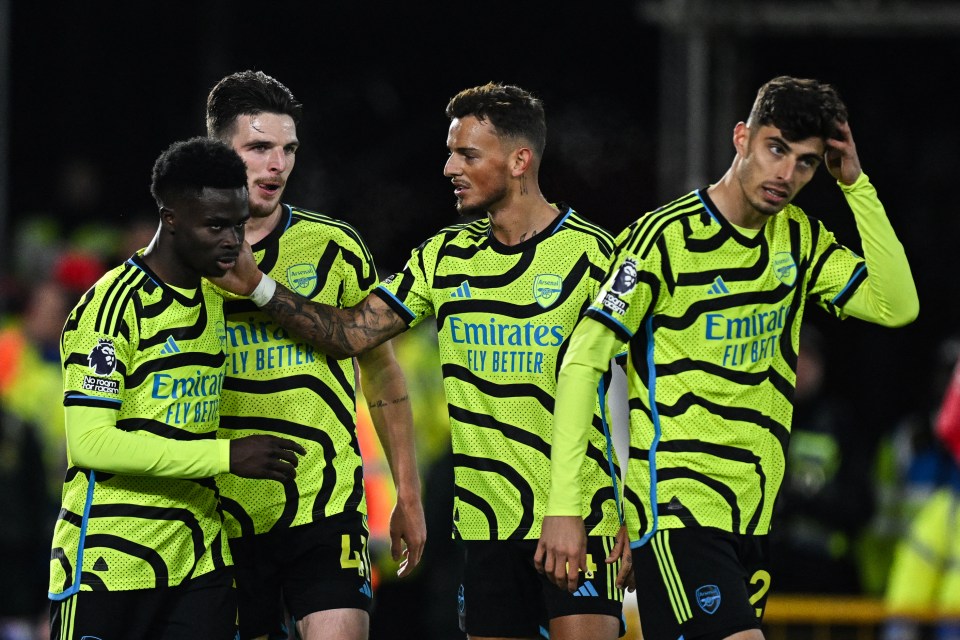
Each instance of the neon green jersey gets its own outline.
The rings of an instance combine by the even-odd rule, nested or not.
[[[642,544],[659,528],[706,526],[743,534],[766,534],[770,529],[771,512],[783,477],[785,452],[790,431],[800,322],[809,301],[840,317],[854,317],[891,327],[906,325],[918,315],[919,303],[906,256],[865,173],[851,185],[839,185],[855,217],[866,259],[841,246],[823,224],[792,205],[767,220],[762,230],[739,230],[722,217],[704,189],[696,191],[640,218],[619,236],[617,253],[602,291],[576,327],[559,378],[548,516],[572,516],[581,510],[576,472],[590,415],[582,407],[620,340],[629,339],[628,371],[631,423],[630,457],[625,492],[626,519],[634,547]]]
[[[612,329],[620,338],[631,340],[628,370],[631,417],[631,457],[627,478],[627,513],[631,531],[698,525],[747,534],[767,534],[773,507],[782,479],[790,429],[800,323],[808,299],[840,317],[841,307],[867,277],[863,259],[838,244],[831,232],[791,204],[754,234],[731,225],[716,209],[705,190],[696,191],[640,218],[618,237],[618,253],[603,292],[585,314]]]
[[[295,483],[246,479],[231,475],[219,478],[230,538],[305,524],[347,511],[366,513],[362,465],[356,430],[355,371],[353,359],[335,360],[294,338],[248,300],[228,297],[224,307],[227,320],[227,376],[223,391],[221,428],[218,437],[231,439],[259,433],[279,435],[299,442],[308,452],[300,459]],[[262,271],[294,292],[312,300],[340,307],[349,307],[361,301],[378,282],[372,257],[357,231],[344,222],[316,213],[284,205],[282,218],[274,231],[251,248]]]
[[[166,286],[137,256],[106,274],[89,290],[69,316],[62,335],[61,353],[64,370],[64,401],[67,411],[85,409],[107,418],[108,430],[134,444],[123,459],[111,461],[122,453],[108,445],[98,455],[104,467],[81,468],[69,457],[60,513],[53,536],[49,594],[56,601],[81,590],[132,590],[174,585],[232,563],[226,544],[214,475],[229,466],[215,440],[223,375],[225,334],[221,298],[208,284],[189,291]],[[124,473],[108,473],[101,469],[126,468],[146,450],[168,452],[176,449],[187,455],[156,457],[156,464]]]
[[[538,539],[549,483],[552,418],[558,368],[576,320],[598,292],[613,248],[612,235],[565,206],[549,229],[516,246],[506,246],[495,239],[488,219],[448,227],[415,249],[403,270],[374,291],[412,327],[431,315],[436,317],[440,354],[455,460],[454,527],[461,538],[471,540]],[[603,383],[593,401],[593,419],[582,483],[583,515],[589,534],[614,535],[619,527],[619,469],[612,448]]]

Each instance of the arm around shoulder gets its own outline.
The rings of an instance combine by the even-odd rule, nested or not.
[[[260,270],[248,244],[244,243],[235,267],[224,276],[209,279],[217,286],[232,294],[246,296],[283,328],[326,354],[338,359],[354,357],[382,343],[405,329],[407,325],[387,304],[374,295],[369,295],[357,305],[344,309],[311,300],[295,293]]]

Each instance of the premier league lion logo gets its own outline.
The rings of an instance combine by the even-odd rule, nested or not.
[[[88,363],[91,370],[96,374],[102,376],[108,376],[114,373],[116,366],[116,357],[114,344],[108,339],[99,339],[97,344],[93,347],[88,355]]]
[[[627,258],[620,266],[610,287],[610,291],[616,294],[621,295],[628,293],[634,288],[638,278],[637,262],[631,258]]]

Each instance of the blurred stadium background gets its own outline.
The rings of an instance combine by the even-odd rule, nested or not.
[[[824,332],[833,384],[859,408],[856,428],[868,447],[892,429],[898,416],[927,408],[939,348],[960,329],[960,301],[951,268],[960,222],[953,203],[960,123],[955,106],[960,58],[960,2],[927,0],[655,0],[451,3],[309,2],[257,3],[247,0],[155,3],[0,1],[0,315],[18,315],[32,283],[63,267],[64,254],[92,253],[107,266],[130,253],[125,243],[137,227],[154,228],[156,216],[148,190],[152,161],[173,140],[202,134],[206,91],[224,74],[247,68],[260,69],[284,82],[305,105],[298,161],[285,200],[344,219],[359,229],[385,273],[401,268],[410,249],[455,218],[451,188],[441,174],[446,155],[446,100],[460,89],[491,80],[519,84],[544,98],[549,138],[541,179],[545,193],[617,232],[643,212],[722,175],[732,157],[731,134],[736,121],[745,117],[759,84],[778,74],[819,77],[836,85],[848,104],[858,150],[911,260],[922,302],[919,321],[895,332],[850,321],[838,324],[815,310],[808,317]],[[858,248],[856,230],[839,191],[823,171],[797,199],[807,212],[824,220],[842,241]]]

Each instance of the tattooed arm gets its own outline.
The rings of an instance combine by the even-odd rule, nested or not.
[[[380,298],[370,295],[353,307],[343,309],[311,301],[296,294],[278,283],[274,294],[261,309],[273,318],[279,325],[308,342],[318,349],[338,359],[353,357],[368,351],[407,329],[406,323]]]
[[[421,486],[415,451],[412,411],[403,374],[396,361],[391,343],[387,342],[368,351],[357,358],[361,373],[360,379],[364,396],[368,403],[370,415],[386,457],[397,492],[397,500],[390,517],[389,531],[391,540],[391,554],[394,560],[401,561],[397,574],[401,577],[408,576],[420,562],[427,536],[425,519],[421,498]]]
[[[331,356],[340,359],[356,356],[369,350],[407,329],[406,322],[377,296],[369,295],[355,306],[344,309],[312,301],[296,294],[279,283],[275,283],[275,291],[265,302],[254,297],[263,291],[261,285],[274,282],[262,280],[266,277],[259,269],[248,244],[244,243],[237,265],[221,278],[209,278],[216,285],[234,294],[253,297],[258,306],[283,328]]]

